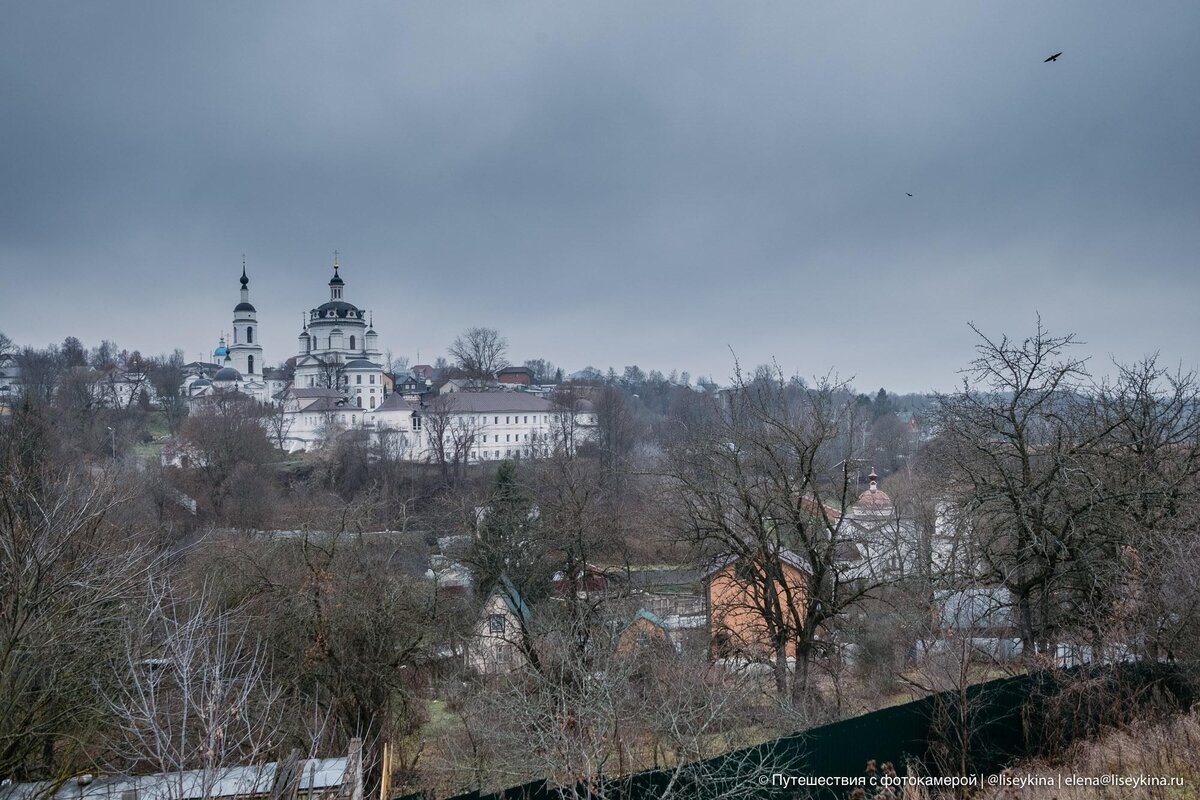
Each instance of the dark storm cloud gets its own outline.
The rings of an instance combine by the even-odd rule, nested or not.
[[[630,364],[727,376],[731,347],[749,364],[776,358],[785,369],[811,374],[835,367],[865,387],[944,388],[971,353],[965,322],[1022,334],[1040,311],[1054,330],[1077,329],[1097,355],[1129,358],[1159,348],[1169,360],[1192,358],[1185,342],[1195,341],[1200,160],[1196,158],[1199,9],[1192,4],[944,4],[312,4],[44,4],[8,7],[0,40],[0,262],[4,276],[0,329],[22,342],[108,338],[149,351],[208,348],[227,324],[244,251],[271,361],[291,355],[300,311],[321,301],[332,249],[342,250],[350,299],[372,309],[387,348],[431,360],[462,327],[488,323],[508,334],[515,359],[544,356],[571,368]]]

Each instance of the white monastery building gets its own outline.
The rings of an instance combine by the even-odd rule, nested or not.
[[[281,371],[266,368],[255,309],[249,299],[249,279],[243,262],[239,303],[234,307],[232,340],[223,339],[213,353],[213,363],[198,363],[185,383],[185,395],[200,401],[216,392],[237,391],[265,404],[281,406],[286,446],[290,452],[318,448],[351,431],[366,431],[376,443],[386,443],[400,459],[462,462],[535,457],[557,445],[573,448],[593,435],[597,415],[588,400],[577,400],[567,408],[528,391],[504,390],[447,393],[433,396],[392,392],[393,379],[382,366],[379,338],[370,315],[346,299],[346,284],[335,256],[328,300],[304,313],[291,382],[285,381]]]

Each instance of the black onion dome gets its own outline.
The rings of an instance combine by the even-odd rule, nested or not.
[[[234,312],[239,312],[245,311],[249,312],[255,312],[256,310],[252,304],[248,302],[242,302],[235,306]]]
[[[324,319],[328,317],[328,312],[332,310],[336,313],[337,318],[346,319],[360,319],[360,310],[354,305],[344,301],[329,301],[315,308],[318,319]]]
[[[235,381],[242,380],[242,376],[234,367],[223,367],[215,373],[213,380],[218,381]]]

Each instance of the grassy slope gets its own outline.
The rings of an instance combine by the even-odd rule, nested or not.
[[[1023,765],[1009,771],[1013,776],[1044,776],[1056,779],[1059,775],[1096,776],[1106,775],[1182,777],[1184,787],[1084,787],[1052,786],[984,791],[980,796],[989,800],[1091,800],[1181,800],[1200,797],[1200,710],[1168,722],[1139,725],[1127,731],[1114,732],[1096,741],[1083,743],[1072,749],[1063,763],[1035,763]]]

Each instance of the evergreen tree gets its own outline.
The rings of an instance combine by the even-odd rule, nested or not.
[[[545,595],[550,576],[547,569],[537,509],[530,491],[521,481],[515,463],[506,460],[500,463],[487,503],[481,510],[473,561],[481,594],[489,592],[500,582],[501,577],[507,577],[526,601]]]

